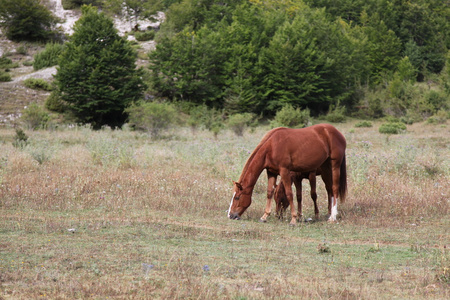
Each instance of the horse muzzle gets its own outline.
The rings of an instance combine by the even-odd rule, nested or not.
[[[241,219],[238,213],[230,213],[229,216],[230,219],[235,220],[239,220]]]

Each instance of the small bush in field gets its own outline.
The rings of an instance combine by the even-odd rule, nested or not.
[[[29,88],[39,90],[51,91],[53,88],[51,84],[45,80],[40,78],[29,78],[24,81],[24,85]]]
[[[0,57],[0,68],[3,69],[9,69],[14,67],[15,66],[11,59],[10,59],[6,57]]]
[[[48,110],[60,113],[64,112],[66,109],[66,107],[64,103],[61,99],[58,93],[54,91],[48,97],[45,102],[45,106]]]
[[[248,126],[252,126],[255,122],[254,123],[255,118],[254,114],[248,113],[238,113],[240,114],[235,114],[230,116],[227,123],[228,127],[238,136],[243,136],[243,134],[245,130]]]
[[[188,114],[189,112],[189,117],[187,121],[188,124],[194,132],[198,127],[204,126],[208,130],[214,133],[216,137],[220,131],[223,127],[223,120],[221,112],[213,108],[211,109],[205,105],[201,105],[203,106],[198,106],[190,108]]]
[[[35,103],[31,103],[23,112],[23,113],[20,119],[24,123],[27,128],[34,130],[41,128],[46,128],[47,125],[50,119],[50,117],[46,110],[41,106]]]
[[[18,128],[16,130],[15,128],[16,135],[14,136],[14,140],[12,143],[12,145],[16,148],[18,148],[23,149],[28,143],[28,137],[22,129]]]
[[[51,67],[57,65],[60,54],[61,54],[64,47],[62,44],[54,43],[48,43],[43,51],[40,52],[35,55],[34,56],[33,66],[34,70],[39,70],[44,68]]]
[[[137,41],[146,41],[153,40],[155,36],[155,32],[153,31],[149,31],[139,32],[139,31],[134,34],[134,35]]]
[[[33,65],[33,61],[32,60],[29,60],[22,62],[22,65],[25,66],[32,66]]]
[[[11,75],[9,73],[5,72],[4,72],[0,70],[0,82],[7,82],[12,80]]]
[[[447,120],[449,117],[449,113],[446,111],[442,109],[441,109],[434,115],[427,119],[427,123],[430,124],[444,124]]]
[[[288,104],[284,106],[283,105],[282,109],[277,112],[274,119],[270,123],[272,128],[281,126],[288,127],[303,127],[307,126],[307,125],[310,120],[310,113],[309,109],[300,110],[300,108],[293,109],[295,108],[292,105]]]
[[[361,127],[369,128],[373,126],[371,122],[367,121],[363,121],[356,123],[355,126],[356,127],[360,128]]]
[[[406,129],[406,125],[403,123],[397,122],[395,123],[388,123],[382,124],[379,128],[379,132],[385,134],[398,134],[405,131]]]
[[[346,119],[345,112],[346,110],[344,106],[340,106],[339,102],[334,108],[333,104],[332,107],[331,105],[329,111],[325,118],[326,118],[327,121],[337,123],[341,123],[345,121]]]
[[[161,132],[168,129],[173,124],[177,123],[177,116],[178,114],[176,108],[171,104],[166,103],[150,102],[140,102],[142,103],[134,104],[125,110],[129,115],[128,121],[130,125],[136,129],[150,132],[153,137],[157,137],[160,136]]]

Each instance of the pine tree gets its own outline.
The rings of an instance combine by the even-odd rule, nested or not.
[[[68,106],[78,121],[85,124],[90,123],[96,130],[105,125],[115,127],[123,125],[126,118],[124,111],[132,102],[138,100],[142,95],[145,86],[141,78],[143,69],[136,69],[136,54],[128,42],[118,35],[112,20],[102,13],[98,13],[96,9],[90,6],[82,6],[82,17],[75,23],[74,32],[60,57],[58,71],[55,77],[61,98]]]

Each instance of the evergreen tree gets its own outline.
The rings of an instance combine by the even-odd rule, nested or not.
[[[55,77],[59,91],[61,99],[67,103],[69,108],[81,123],[89,123],[97,129],[104,125],[108,125],[114,127],[122,125],[126,119],[125,109],[134,101],[140,98],[145,87],[141,78],[143,70],[136,68],[136,54],[128,42],[119,36],[113,24],[112,20],[102,13],[98,13],[96,9],[90,6],[82,6],[82,17],[75,23],[74,32],[60,57],[58,71]]]
[[[51,36],[53,28],[58,19],[52,15],[50,11],[37,0],[0,0],[0,27],[2,27],[8,39],[19,41],[23,40],[36,41],[43,41],[49,39]]]

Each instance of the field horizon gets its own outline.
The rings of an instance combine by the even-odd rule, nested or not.
[[[267,179],[263,171],[255,188],[252,203],[240,221],[227,219],[227,211],[232,194],[232,180],[237,180],[249,155],[269,128],[260,126],[239,137],[226,129],[215,137],[210,131],[175,128],[157,140],[142,132],[106,129],[95,131],[85,126],[66,127],[52,131],[26,131],[28,142],[13,146],[16,136],[14,128],[0,128],[0,299],[302,299],[448,299],[450,295],[449,219],[450,179],[450,137],[447,124],[439,125],[420,123],[409,125],[404,134],[386,135],[378,133],[379,121],[369,128],[357,128],[354,121],[335,125],[347,139],[348,194],[345,203],[338,206],[338,223],[327,223],[326,191],[319,176],[317,184],[320,219],[289,226],[289,217],[278,220],[273,212],[266,224],[258,222],[264,211]],[[313,204],[309,197],[309,187],[306,180],[302,182],[304,218],[314,218]]]

